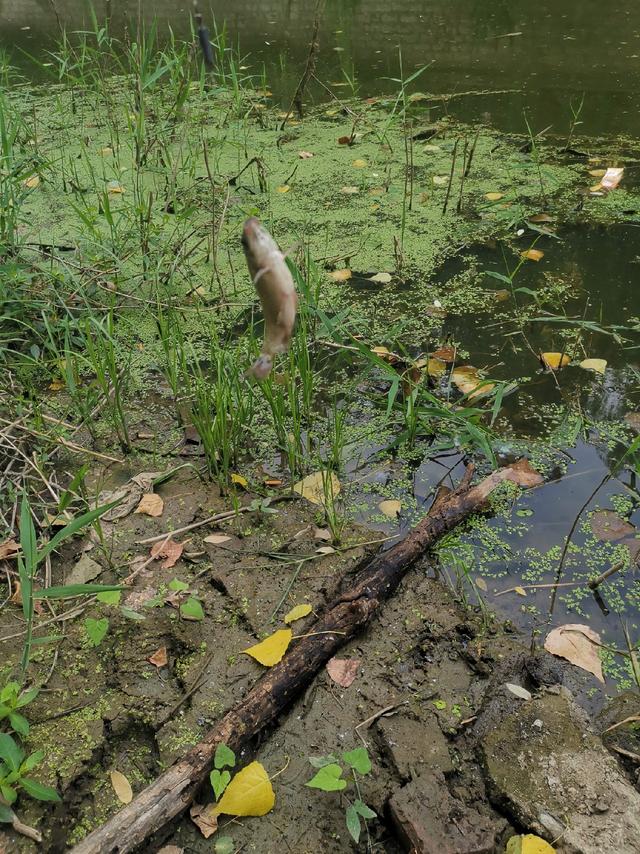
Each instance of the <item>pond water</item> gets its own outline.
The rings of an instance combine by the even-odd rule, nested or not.
[[[433,119],[448,113],[468,121],[481,120],[509,133],[526,131],[525,114],[532,128],[563,139],[576,116],[580,135],[640,137],[640,4],[618,1],[606,6],[594,0],[452,0],[327,0],[322,22],[317,76],[338,95],[366,97],[397,90],[400,54],[405,77],[428,64],[412,89],[452,96],[433,110]],[[532,366],[531,352],[563,344],[551,320],[528,324],[526,343],[488,315],[447,318],[443,332],[464,343],[472,364],[491,367],[495,379],[528,378],[518,393],[504,402],[505,456],[512,452],[509,435],[531,442],[557,428],[553,410],[571,401],[579,415],[556,440],[567,461],[555,482],[522,498],[510,518],[499,516],[449,546],[451,559],[465,563],[464,542],[474,545],[473,574],[484,579],[488,602],[534,632],[550,618],[555,623],[588,621],[611,641],[624,646],[624,625],[635,644],[640,637],[640,583],[635,569],[594,595],[585,587],[584,578],[613,564],[619,557],[616,543],[595,538],[588,527],[588,512],[596,507],[618,510],[634,525],[640,524],[634,473],[627,469],[604,480],[626,448],[613,430],[582,427],[588,421],[611,424],[638,406],[639,357],[635,345],[596,330],[585,339],[591,356],[608,360],[604,378],[576,370],[559,388],[553,376]],[[546,273],[572,283],[571,315],[608,327],[640,315],[640,236],[638,220],[610,230],[574,230],[541,239]],[[239,43],[249,73],[264,73],[275,100],[288,105],[304,65],[313,22],[308,0],[219,1],[209,4],[219,27],[225,22],[230,41]],[[88,5],[84,0],[0,0],[0,40],[24,75],[39,80],[43,73],[31,60],[51,48],[60,23],[70,29],[89,26]],[[449,468],[452,481],[459,474],[455,457],[417,464],[410,487],[419,507]],[[191,5],[159,0],[141,4],[144,19],[158,18],[161,33],[170,24],[178,36],[189,33]],[[504,274],[504,261],[497,247],[471,247],[461,261]],[[138,3],[109,2],[114,30],[121,31],[138,16]],[[549,585],[556,580],[575,585],[552,592],[545,586],[497,598],[494,593],[523,584]],[[524,266],[516,287],[531,287],[541,273],[537,265]],[[389,484],[395,474],[365,467],[361,480]],[[577,548],[562,559],[562,546],[570,533]],[[308,96],[327,98],[326,90],[314,84]],[[627,181],[638,181],[632,163],[624,174]],[[456,273],[455,265],[440,272],[444,279]],[[411,295],[406,293],[406,309],[411,311]],[[486,280],[496,290],[504,285]]]

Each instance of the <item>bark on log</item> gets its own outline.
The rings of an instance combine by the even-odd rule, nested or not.
[[[71,854],[123,854],[131,851],[187,808],[212,766],[216,747],[222,742],[237,752],[287,708],[327,661],[366,624],[382,602],[391,595],[410,566],[441,536],[453,528],[469,514],[481,508],[488,496],[501,481],[510,480],[526,487],[537,485],[543,479],[526,465],[522,467],[518,463],[495,472],[473,487],[469,486],[472,474],[470,467],[458,488],[434,504],[427,516],[398,544],[375,557],[358,572],[349,585],[326,609],[309,631],[313,633],[297,641],[280,663],[269,669],[242,701],[225,715],[187,755],[149,785],[130,803],[73,848]]]

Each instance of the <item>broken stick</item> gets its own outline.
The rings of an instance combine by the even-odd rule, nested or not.
[[[288,707],[335,652],[365,626],[384,600],[391,596],[411,565],[439,538],[473,512],[483,509],[488,495],[505,479],[526,487],[537,485],[543,481],[540,476],[523,461],[494,472],[475,486],[469,486],[474,468],[470,466],[458,488],[435,502],[427,516],[400,542],[385,552],[379,554],[364,566],[318,617],[310,633],[301,638],[276,666],[271,667],[240,703],[228,712],[186,756],[171,767],[147,787],[130,803],[72,849],[72,854],[124,854],[133,850],[161,828],[188,808],[199,787],[212,767],[216,747],[223,742],[237,753]]]

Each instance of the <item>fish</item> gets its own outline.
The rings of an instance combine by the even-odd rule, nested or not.
[[[264,318],[264,339],[260,355],[246,373],[258,379],[265,379],[273,368],[273,357],[278,354],[287,352],[295,324],[298,298],[292,276],[283,254],[272,236],[256,217],[251,217],[244,222],[241,240],[249,272],[260,299]]]

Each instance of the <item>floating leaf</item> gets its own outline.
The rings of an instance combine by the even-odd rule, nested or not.
[[[231,482],[240,486],[244,489],[248,489],[249,485],[247,479],[241,475],[236,473],[231,473]]]
[[[177,562],[181,556],[184,548],[183,544],[174,541],[171,538],[167,541],[160,541],[156,543],[151,547],[150,554],[153,558],[157,559],[164,558],[160,568],[167,569],[173,567]]]
[[[597,650],[597,644],[600,644],[600,636],[588,626],[577,624],[566,624],[552,630],[545,639],[544,648],[549,652],[557,656],[564,658],[573,664],[593,674],[600,682],[604,683],[601,663]]]
[[[284,620],[285,623],[289,624],[305,617],[312,612],[312,606],[309,604],[301,604],[295,606],[285,615]]]
[[[571,363],[571,358],[567,353],[553,352],[548,352],[546,353],[540,353],[539,357],[544,367],[554,371],[558,370]]]
[[[539,836],[532,834],[527,834],[520,836],[513,836],[508,840],[506,848],[506,854],[555,854],[556,849]]]
[[[352,684],[356,677],[360,666],[360,659],[341,659],[333,657],[326,663],[326,669],[330,677],[335,683],[344,688],[348,688]]]
[[[517,586],[515,587],[514,588],[514,592],[515,592],[519,595],[525,597],[527,596],[527,591],[521,586]]]
[[[319,769],[312,779],[305,784],[307,787],[316,788],[325,791],[339,791],[346,788],[347,782],[342,776],[342,769],[340,765],[332,763],[325,765]]]
[[[594,535],[599,539],[605,541],[615,541],[634,534],[636,530],[636,528],[612,510],[600,510],[592,513],[589,520],[591,529]]]
[[[349,195],[354,195],[359,193],[360,191],[358,187],[352,186],[345,186],[340,189],[341,193]]]
[[[222,534],[211,534],[204,538],[204,542],[210,544],[218,545],[230,540],[231,538],[230,536]]]
[[[113,195],[122,194],[125,192],[125,188],[117,181],[110,181],[107,186],[107,190],[109,194],[115,194]]]
[[[352,276],[352,270],[345,268],[329,272],[329,277],[335,281],[340,282],[349,280]]]
[[[528,218],[529,222],[538,223],[551,223],[555,221],[555,217],[552,216],[546,213],[541,213],[532,216]]]
[[[92,618],[87,618],[84,622],[84,630],[91,647],[97,647],[101,642],[107,633],[109,626],[109,622],[107,618],[102,618],[97,620]]]
[[[293,490],[311,503],[323,506],[327,500],[330,502],[340,493],[341,485],[339,480],[334,472],[320,471],[307,475],[304,479],[293,485]]]
[[[164,508],[164,501],[157,493],[145,493],[142,497],[135,511],[135,513],[147,515],[151,517],[158,517],[162,515]]]
[[[449,177],[445,176],[435,175],[432,179],[433,184],[437,186],[446,186],[449,182]]]
[[[486,581],[483,577],[477,577],[475,580],[475,584],[478,588],[484,592],[487,592],[488,588]]]
[[[282,194],[284,194],[289,192],[291,188],[289,185],[281,185],[276,187],[276,192]]]
[[[591,370],[603,374],[605,373],[607,362],[605,359],[595,358],[587,358],[579,363],[579,367],[580,367],[586,370]]]
[[[31,189],[38,187],[40,183],[40,179],[38,175],[34,175],[27,178],[24,182],[24,186]]]
[[[397,517],[401,510],[402,506],[400,500],[390,499],[381,501],[378,505],[378,507],[383,514],[388,517],[394,519]]]
[[[217,807],[218,812],[238,816],[262,816],[269,812],[275,804],[275,796],[271,782],[264,767],[259,762],[254,761],[237,773],[227,788]]]
[[[289,629],[280,629],[261,642],[242,651],[249,655],[265,666],[270,667],[278,663],[284,655],[292,639],[292,631]]]
[[[168,661],[167,649],[166,646],[162,646],[156,650],[157,651],[147,658],[148,662],[158,668],[164,667],[167,665]]]
[[[490,201],[497,201],[503,198],[505,194],[498,192],[489,192],[485,194],[485,198]]]
[[[302,150],[298,152],[298,157],[301,159],[309,159],[314,157],[314,154],[311,152]]]
[[[188,621],[202,621],[204,618],[204,612],[201,603],[195,597],[189,597],[185,602],[180,605],[179,612],[182,618]]]
[[[390,273],[384,272],[380,272],[370,277],[369,276],[369,281],[385,284],[391,283],[392,277]]]
[[[606,169],[595,169],[587,171],[589,172],[587,173],[592,177],[600,179],[600,178],[604,177],[606,173]]]
[[[359,169],[366,168],[367,164],[365,160],[361,159],[357,159],[352,162],[352,166],[355,168]]]
[[[363,747],[360,747],[353,750],[343,753],[343,760],[359,774],[364,775],[370,773],[372,767],[370,758],[367,750]]]
[[[528,249],[520,253],[520,255],[523,259],[538,262],[544,257],[544,253],[542,250],[534,249]]]
[[[133,793],[132,788],[126,776],[119,771],[113,769],[110,773],[111,784],[119,800],[124,804],[129,804],[133,798]]]
[[[431,354],[433,358],[437,359],[446,363],[454,362],[456,357],[456,348],[451,345],[444,345],[437,349]]]

